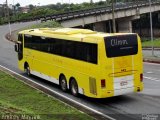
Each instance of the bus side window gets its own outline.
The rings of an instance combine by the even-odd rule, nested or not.
[[[89,44],[88,46],[86,46],[85,50],[84,48],[85,52],[85,60],[88,62],[92,61],[91,60],[90,48]]]

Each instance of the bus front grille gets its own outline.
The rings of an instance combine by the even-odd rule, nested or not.
[[[89,77],[89,80],[90,92],[91,93],[95,95],[97,95],[97,90],[96,83],[96,79],[91,77]]]

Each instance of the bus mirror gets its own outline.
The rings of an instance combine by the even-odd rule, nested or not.
[[[14,47],[16,52],[19,52],[19,44],[17,42]]]

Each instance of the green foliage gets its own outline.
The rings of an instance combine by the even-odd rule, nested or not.
[[[0,26],[2,24],[6,24],[8,22],[7,18],[3,17],[5,18],[0,18]]]
[[[45,22],[33,25],[27,28],[28,29],[41,28],[47,28],[45,27],[49,28],[62,27],[60,24],[54,21],[47,21],[49,22]]]
[[[62,4],[60,3],[49,5],[44,6],[36,7],[30,4],[29,7],[29,12],[27,13],[23,13],[19,11],[21,11],[20,8],[21,5],[19,3],[15,4],[15,10],[10,12],[11,17],[11,21],[21,21],[32,20],[33,18],[37,18],[45,16],[59,13],[63,13],[65,12],[79,10],[92,8],[100,6],[105,6],[105,1],[101,1],[99,2],[93,3],[93,0],[92,3],[86,2],[79,4],[75,4],[71,3],[71,4],[66,3]],[[4,20],[0,20],[0,24],[3,24],[7,22],[7,21],[3,19]],[[2,10],[1,12],[3,13]]]
[[[30,11],[34,9],[34,7],[31,3],[29,6],[29,9]]]
[[[36,17],[48,15],[56,13],[56,11],[49,8],[38,8],[34,9],[31,13],[27,13],[30,14],[32,16],[38,16]]]
[[[142,41],[142,46],[145,47],[151,47],[152,45],[152,41],[149,39],[142,39],[143,43]],[[160,47],[160,38],[156,39],[154,39],[153,42],[153,46],[156,47]]]

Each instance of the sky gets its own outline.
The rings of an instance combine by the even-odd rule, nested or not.
[[[65,3],[79,3],[86,2],[90,2],[90,0],[8,0],[8,4],[13,4],[20,3],[21,6],[25,6],[31,4],[38,6],[40,5],[55,4],[58,2]],[[7,0],[0,0],[0,4],[2,4]],[[100,0],[93,0],[93,2],[95,2],[100,1]],[[102,0],[103,1],[105,0]]]

